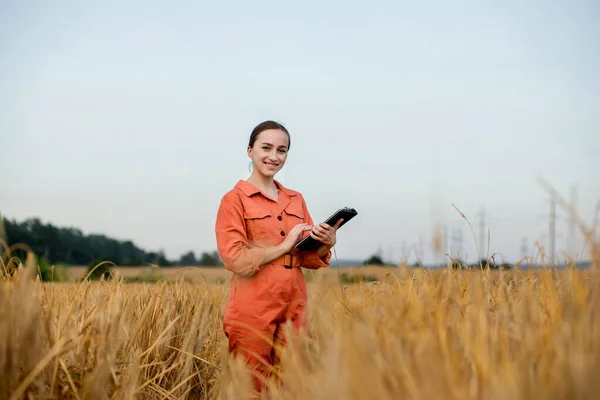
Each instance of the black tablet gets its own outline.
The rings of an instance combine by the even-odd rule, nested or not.
[[[345,207],[338,210],[329,217],[324,222],[331,226],[334,226],[340,218],[344,218],[342,222],[338,228],[339,229],[358,214],[356,210],[352,208]],[[300,250],[316,250],[322,243],[308,235],[300,241],[295,247]]]

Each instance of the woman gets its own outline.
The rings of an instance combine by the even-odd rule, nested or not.
[[[336,243],[336,232],[341,220],[332,227],[324,223],[314,226],[303,196],[298,192],[287,188],[273,178],[283,167],[286,161],[291,142],[289,133],[283,125],[273,121],[265,121],[255,127],[250,136],[247,152],[252,161],[253,171],[247,181],[241,180],[222,197],[216,220],[216,235],[218,252],[226,268],[233,272],[230,293],[224,319],[224,331],[229,341],[229,352],[242,356],[254,375],[253,383],[257,395],[262,391],[270,374],[271,366],[277,362],[272,343],[285,343],[280,331],[289,319],[294,329],[306,331],[308,326],[306,285],[301,268],[316,269],[328,267],[331,256],[331,249]],[[299,251],[293,247],[310,231],[311,236],[322,243],[315,251]]]

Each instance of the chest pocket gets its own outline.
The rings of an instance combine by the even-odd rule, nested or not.
[[[290,222],[290,228],[291,228],[300,223],[305,223],[305,214],[301,204],[291,204],[283,211],[288,215],[288,219]]]
[[[248,208],[244,210],[244,219],[246,223],[246,228],[248,237],[250,240],[260,242],[268,238],[270,232],[273,228],[273,218],[271,213],[268,209],[260,208]]]

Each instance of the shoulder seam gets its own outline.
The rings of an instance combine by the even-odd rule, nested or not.
[[[239,193],[237,188],[234,188],[230,190],[223,195],[222,199],[226,201],[237,200],[241,199],[240,198]]]

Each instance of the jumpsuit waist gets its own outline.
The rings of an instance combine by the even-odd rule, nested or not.
[[[301,268],[300,259],[297,254],[287,253],[272,261],[268,264],[282,267],[288,269]]]

